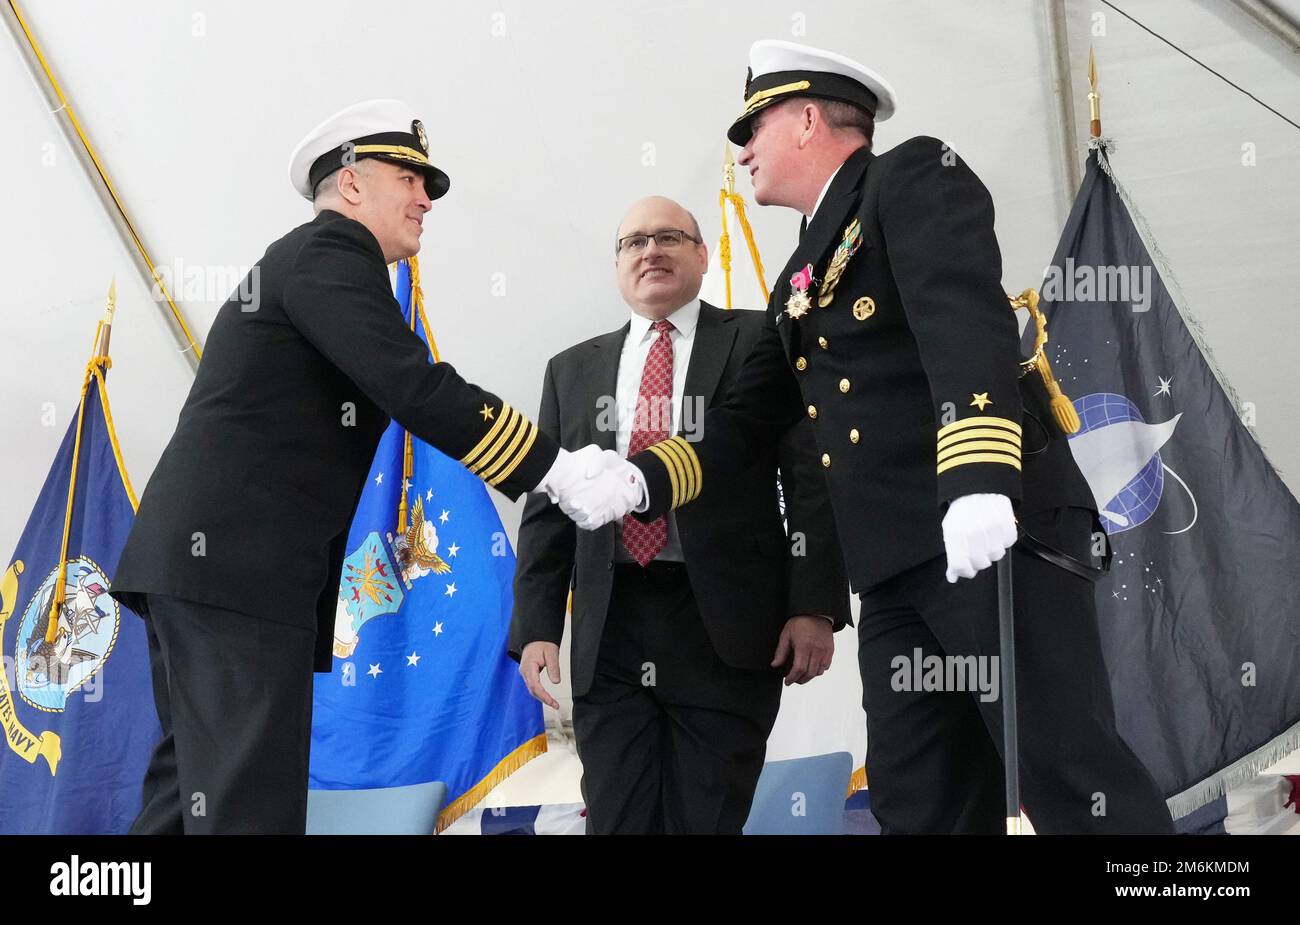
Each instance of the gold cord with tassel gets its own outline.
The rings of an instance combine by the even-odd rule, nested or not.
[[[82,438],[86,397],[92,378],[98,382],[103,396],[103,375],[111,366],[111,359],[106,356],[115,309],[116,296],[115,277],[110,286],[104,318],[97,323],[91,358],[87,363],[80,391],[78,414],[70,472],[58,568],[53,587],[53,592],[44,640],[51,645],[57,641],[59,615],[66,598],[66,583],[69,545]]]
[[[719,242],[720,264],[724,275],[726,290],[726,309],[732,309],[732,295],[731,274],[732,254],[726,207],[729,201],[734,209],[754,267],[759,287],[763,294],[764,302],[770,299],[770,291],[766,284],[762,262],[746,212],[745,201],[735,190],[735,164],[730,144],[724,142],[725,149],[723,186],[720,190],[719,201],[721,213],[722,230]]]
[[[1035,348],[1030,359],[1021,363],[1024,374],[1036,369],[1042,378],[1050,399],[1050,405],[1054,420],[1063,433],[1068,436],[1077,433],[1082,424],[1072,402],[1063,392],[1053,373],[1044,349],[1048,339],[1046,320],[1038,308],[1040,296],[1036,289],[1025,289],[1019,296],[1008,296],[1013,311],[1023,308],[1029,311],[1032,321],[1036,325]]]

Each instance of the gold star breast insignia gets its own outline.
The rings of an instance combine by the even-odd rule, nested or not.
[[[984,410],[986,405],[994,403],[988,397],[988,392],[982,393],[972,393],[973,399],[970,404],[972,406],[977,406],[980,411]]]
[[[494,411],[489,405],[485,404],[479,413],[483,416],[484,421],[493,420],[494,418]]]

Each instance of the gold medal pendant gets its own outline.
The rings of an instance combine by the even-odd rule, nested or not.
[[[811,308],[811,297],[806,289],[796,289],[787,301],[785,312],[790,318],[796,320],[807,314]]]

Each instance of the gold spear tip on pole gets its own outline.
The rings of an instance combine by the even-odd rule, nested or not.
[[[94,356],[106,356],[109,348],[110,334],[116,307],[116,279],[114,274],[111,280],[106,299],[106,304],[102,321],[99,327],[99,331],[94,350]]]
[[[730,142],[724,139],[724,174],[723,179],[725,192],[729,195],[733,195],[735,191],[735,163]]]
[[[1090,90],[1088,96],[1090,107],[1090,135],[1094,138],[1101,138],[1100,94],[1097,87],[1098,83],[1095,59],[1095,51],[1090,45],[1088,71]]]

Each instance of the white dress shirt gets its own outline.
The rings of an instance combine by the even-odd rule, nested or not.
[[[842,168],[842,163],[830,176],[823,187],[815,204],[812,211],[807,217],[808,220],[807,225],[811,224],[835,177]]]
[[[617,379],[615,401],[617,421],[616,450],[621,457],[627,457],[634,423],[643,371],[652,344],[660,335],[652,329],[652,320],[633,313],[620,357]],[[675,326],[669,334],[673,348],[672,415],[671,436],[681,433],[682,411],[682,398],[701,305],[698,298],[687,303],[666,318]],[[674,516],[671,512],[666,515],[668,531],[667,543],[655,561],[684,561]],[[622,520],[615,522],[616,533],[615,560],[621,562],[634,561],[622,542]]]

